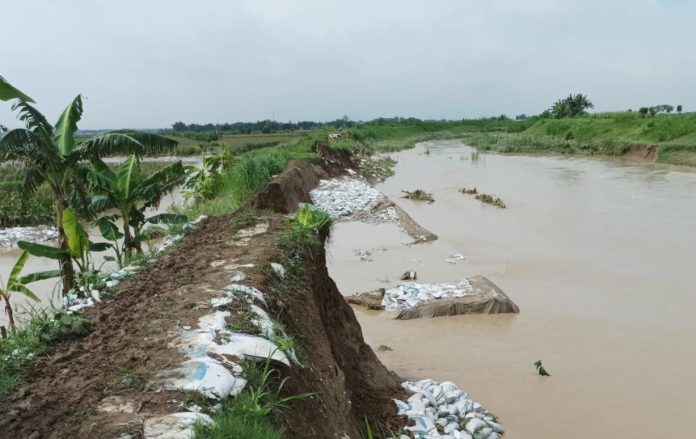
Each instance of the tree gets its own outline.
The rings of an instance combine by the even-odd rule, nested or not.
[[[127,257],[131,255],[133,250],[142,253],[141,242],[141,231],[146,222],[164,222],[180,218],[180,216],[163,214],[152,218],[145,218],[145,209],[158,205],[162,197],[173,190],[182,181],[186,174],[186,170],[180,160],[163,168],[146,178],[142,175],[139,158],[132,154],[114,173],[100,158],[93,158],[91,162],[92,168],[90,172],[91,179],[94,190],[100,194],[92,197],[91,207],[93,211],[100,212],[109,209],[117,209],[123,224],[123,252]]]
[[[23,251],[14,266],[5,285],[2,284],[2,280],[0,278],[0,295],[5,303],[5,311],[8,317],[10,330],[14,331],[16,327],[13,310],[10,301],[13,292],[21,293],[33,301],[38,302],[39,298],[26,286],[27,283],[59,276],[60,271],[51,271],[36,273],[20,278],[20,274],[28,258],[29,254],[27,251]]]
[[[177,145],[176,141],[154,134],[132,131],[116,131],[99,134],[78,144],[74,136],[83,111],[81,95],[77,95],[66,108],[54,126],[32,105],[34,101],[0,76],[0,100],[7,101],[13,100],[12,110],[18,112],[18,119],[25,123],[25,128],[9,130],[0,140],[0,161],[17,161],[23,163],[27,169],[24,181],[24,190],[31,193],[44,183],[49,185],[55,198],[55,224],[58,231],[60,248],[67,252],[68,244],[63,225],[63,213],[74,200],[87,198],[84,192],[84,178],[87,171],[84,162],[108,154],[142,154],[152,151],[168,150]],[[63,287],[63,294],[67,294],[74,286],[75,277],[71,257],[63,255],[59,260]]]
[[[678,104],[676,108],[678,113],[681,113],[683,109],[682,105],[680,104],[679,106]]]
[[[586,110],[594,107],[593,103],[588,98],[586,95],[579,94],[575,95],[571,94],[566,98],[555,102],[549,112],[554,118],[574,117],[578,115],[586,114]]]

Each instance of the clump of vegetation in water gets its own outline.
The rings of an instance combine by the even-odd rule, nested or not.
[[[397,162],[391,156],[385,156],[381,157],[375,158],[370,157],[363,159],[359,162],[360,172],[369,182],[379,182],[383,181],[387,178],[394,175],[394,167]]]
[[[489,194],[487,194],[482,193],[475,196],[476,199],[484,203],[493,205],[494,206],[500,208],[506,208],[506,206],[503,201],[499,198]]]
[[[483,193],[479,193],[476,187],[472,188],[464,188],[458,189],[462,194],[475,195],[475,199],[476,199],[484,203],[492,205],[499,208],[506,208],[505,203],[499,198],[492,195]]]
[[[539,360],[534,363],[534,364],[536,368],[539,375],[544,376],[549,376],[551,375],[547,372],[542,363],[541,360]]]
[[[413,191],[409,191],[401,190],[405,194],[402,198],[414,200],[419,201],[425,201],[431,203],[435,201],[432,194],[426,192],[420,189]]]

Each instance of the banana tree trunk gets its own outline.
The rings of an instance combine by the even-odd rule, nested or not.
[[[123,236],[124,234],[123,243],[123,252],[127,261],[132,256],[133,244],[133,238],[131,234],[131,230],[130,225],[128,214],[128,210],[121,209],[121,213],[123,224]]]
[[[13,332],[16,330],[16,327],[13,315],[13,311],[9,300],[9,296],[5,295],[3,295],[3,297],[5,301],[5,311],[8,317],[10,331]]]
[[[62,283],[62,290],[63,296],[67,295],[69,291],[73,289],[75,284],[75,279],[74,268],[70,256],[62,256],[59,260]],[[59,246],[62,250],[69,251],[68,240],[62,225],[63,219],[63,211],[67,208],[67,204],[63,199],[62,194],[56,193],[56,227],[58,231],[59,239]]]

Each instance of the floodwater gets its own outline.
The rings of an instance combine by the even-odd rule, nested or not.
[[[696,429],[696,342],[696,232],[696,173],[691,169],[580,158],[485,155],[473,160],[470,149],[456,141],[427,143],[392,156],[397,160],[396,175],[377,186],[422,225],[440,236],[438,241],[406,247],[409,237],[394,225],[336,223],[329,246],[329,272],[344,295],[396,285],[403,271],[414,268],[422,282],[445,282],[482,274],[502,288],[522,309],[519,315],[479,315],[403,321],[392,320],[389,314],[355,308],[367,342],[374,347],[387,344],[393,351],[377,352],[383,362],[403,377],[452,380],[500,418],[510,438],[570,438],[607,437],[628,438],[691,437]],[[508,209],[495,209],[457,191],[460,187],[474,187],[502,198]],[[419,189],[434,193],[435,203],[425,204],[399,198],[402,190]],[[537,376],[533,363],[540,359],[552,377]],[[443,261],[451,253],[461,253],[467,258],[454,265]],[[362,261],[355,250],[371,250],[370,260]]]
[[[39,310],[61,305],[59,279],[51,279],[29,284],[28,287],[41,299],[41,303],[35,303],[19,293],[13,293],[11,301],[15,315],[15,320],[21,321],[26,319],[32,310]],[[12,268],[19,257],[22,251],[17,248],[15,243],[11,248],[0,248],[0,279],[5,282]],[[57,261],[38,257],[30,256],[23,270],[22,275],[43,271],[59,269]],[[163,197],[158,207],[147,211],[148,216],[166,212],[172,205],[182,205],[184,201],[179,189]],[[176,157],[163,156],[159,157],[144,157],[141,163],[160,163],[165,164],[180,160],[186,165],[200,166],[200,159],[196,157]],[[97,228],[89,228],[88,232],[92,241],[97,242],[104,242]],[[0,326],[7,326],[7,317],[4,310],[4,301],[0,303]],[[103,256],[113,254],[110,252],[94,254],[97,269],[103,262]],[[127,157],[107,157],[104,162],[117,164],[124,161]],[[105,263],[101,268],[107,271],[117,270],[115,263]],[[57,245],[57,241],[41,242],[46,245]],[[148,250],[148,244],[144,243],[144,249]],[[153,246],[159,242],[153,241]]]

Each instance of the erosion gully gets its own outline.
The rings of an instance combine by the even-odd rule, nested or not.
[[[41,299],[41,303],[35,303],[18,293],[12,295],[12,303],[17,317],[21,322],[33,310],[38,310],[60,305],[58,280],[52,279],[29,284],[30,289]],[[0,277],[5,280],[22,252],[14,245],[7,247],[0,247]],[[37,272],[57,269],[57,262],[49,259],[30,256],[22,272],[23,275]],[[182,205],[184,201],[179,189],[163,197],[159,206],[148,211],[149,216],[166,212],[174,205]],[[161,163],[165,166],[179,159],[186,165],[200,166],[200,159],[196,157],[175,157],[163,156],[161,157],[147,157],[143,159],[143,163]],[[45,237],[45,228],[40,227],[33,237],[19,238],[27,241],[40,240]],[[97,228],[89,228],[88,232],[92,241],[99,242],[104,241]],[[120,164],[127,158],[115,156],[105,159],[106,163]],[[96,254],[95,263],[98,266],[103,263],[103,256],[113,254],[110,252]],[[7,326],[7,317],[2,308],[0,312],[0,326]],[[103,268],[109,270],[118,268],[112,263],[105,263]],[[58,245],[56,240],[42,242],[47,245]],[[153,241],[151,245],[158,245],[159,241]]]
[[[476,155],[459,141],[421,143],[414,149],[392,155],[398,162],[395,175],[377,186],[423,226],[440,236],[436,242],[407,246],[411,239],[394,224],[372,225],[351,222],[335,224],[328,250],[329,271],[344,295],[398,284],[400,275],[409,268],[417,271],[419,282],[444,282],[481,274],[495,282],[520,306],[520,315],[471,315],[402,321],[393,320],[389,314],[354,308],[367,340],[383,362],[403,377],[453,380],[498,416],[512,438],[659,437],[685,437],[696,428],[696,402],[690,390],[696,388],[696,321],[692,315],[695,308],[696,260],[696,173],[690,169],[586,158]],[[485,205],[457,189],[470,186],[502,198],[508,209]],[[432,192],[436,201],[430,204],[401,199],[401,189]],[[533,363],[540,359],[552,377],[537,376]],[[453,265],[444,261],[451,253],[461,253],[467,258]],[[355,253],[367,249],[372,255],[363,259]],[[376,349],[384,344],[393,350]]]

